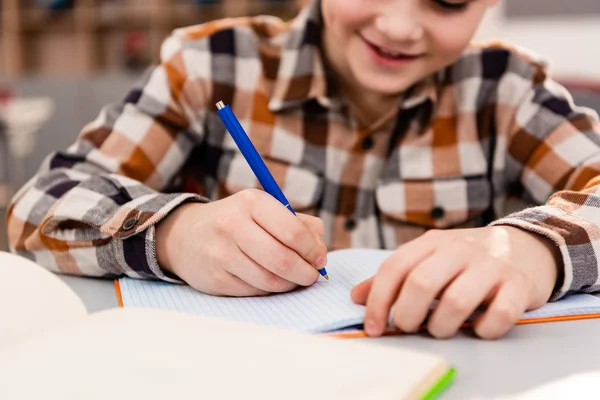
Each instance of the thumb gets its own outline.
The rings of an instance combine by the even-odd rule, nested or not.
[[[372,287],[373,277],[372,277],[358,284],[352,289],[351,294],[351,299],[357,304],[364,305],[366,302]]]
[[[324,234],[325,230],[323,221],[320,218],[305,214],[298,213],[297,216],[303,223],[313,234],[321,243],[325,248],[324,238]]]

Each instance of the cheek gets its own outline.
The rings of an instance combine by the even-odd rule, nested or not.
[[[450,19],[433,25],[428,31],[428,36],[429,44],[436,54],[442,57],[451,57],[460,54],[470,43],[477,28],[477,20],[471,21],[467,21],[461,20],[460,23],[452,23]]]
[[[369,20],[369,11],[364,0],[323,0],[322,5],[322,13],[324,22],[327,27],[338,35],[346,35],[357,30]]]

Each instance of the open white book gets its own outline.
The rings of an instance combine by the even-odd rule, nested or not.
[[[212,296],[200,293],[187,286],[162,282],[122,278],[118,282],[122,305],[126,307],[140,307],[180,311],[197,315],[251,323],[312,333],[320,333],[361,329],[364,315],[364,307],[355,304],[351,301],[350,292],[353,286],[375,274],[381,264],[393,252],[384,250],[348,249],[329,252],[327,269],[330,278],[329,282],[321,279],[312,286],[288,293],[259,297],[237,298]],[[600,317],[600,296],[588,294],[577,294],[526,313],[521,317],[520,324]]]
[[[455,372],[442,357],[408,349],[383,345],[371,340],[358,341],[308,335],[283,329],[150,309],[116,309],[90,314],[75,293],[56,276],[26,259],[0,252],[0,399],[189,399],[259,399],[264,400],[327,399],[362,400],[435,399],[452,380]]]

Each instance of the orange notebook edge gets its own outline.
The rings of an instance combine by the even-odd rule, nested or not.
[[[537,323],[554,322],[561,321],[578,320],[589,319],[600,318],[600,313],[593,313],[589,314],[581,314],[560,316],[541,318],[534,318],[517,321],[517,325],[521,325]]]
[[[118,279],[115,279],[114,281],[114,285],[119,307],[124,308],[123,300],[120,285]]]
[[[553,322],[565,321],[580,320],[600,318],[600,313],[592,313],[588,314],[569,315],[550,317],[525,319],[517,321],[516,325],[522,325]],[[350,332],[346,333],[342,332],[338,333],[324,334],[327,336],[337,338],[358,338],[367,337],[366,332],[362,331]],[[389,330],[384,333],[384,336],[389,336],[402,334],[402,332],[398,330]],[[468,323],[464,323],[461,328],[468,328],[472,325]],[[427,328],[425,327],[421,327],[421,332]]]

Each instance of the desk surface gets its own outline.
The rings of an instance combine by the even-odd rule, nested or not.
[[[468,331],[462,332],[450,340],[436,340],[426,336],[398,336],[375,339],[356,339],[360,340],[376,340],[385,345],[409,347],[442,355],[457,367],[458,375],[455,383],[442,399],[447,400],[463,400],[501,396],[518,393],[572,374],[600,369],[600,319],[516,326],[504,339],[496,341],[483,341],[472,336]],[[90,312],[98,311],[118,306],[112,281],[61,276],[64,281],[81,297]]]

